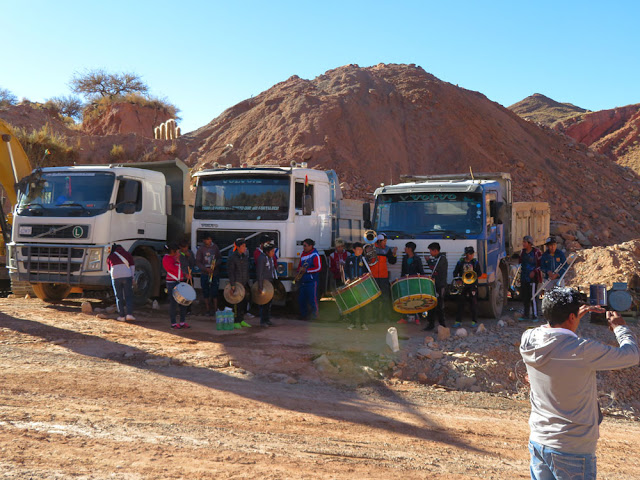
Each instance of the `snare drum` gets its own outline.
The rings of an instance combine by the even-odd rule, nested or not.
[[[342,315],[348,314],[365,306],[370,303],[381,295],[380,289],[372,275],[368,273],[345,285],[339,288],[332,294],[335,300],[339,310]]]
[[[391,284],[391,290],[393,302],[393,307],[396,312],[407,314],[414,314],[424,312],[433,309],[437,305],[437,301],[434,280],[425,276],[413,275],[399,278]]]
[[[196,293],[193,287],[185,282],[181,282],[176,285],[173,290],[173,296],[176,302],[181,305],[186,306],[190,305],[196,298]]]

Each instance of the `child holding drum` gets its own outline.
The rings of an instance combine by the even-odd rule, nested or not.
[[[348,257],[345,266],[345,276],[347,281],[356,279],[369,272],[366,265],[366,260],[363,256],[363,244],[359,242],[354,242],[353,247],[354,255]],[[362,330],[368,330],[364,320],[365,316],[370,310],[371,303],[347,315],[347,318],[351,321],[347,329],[352,330],[359,325]]]
[[[167,246],[168,252],[164,257],[162,262],[163,267],[167,273],[166,280],[167,291],[170,303],[170,314],[171,328],[177,329],[190,328],[186,321],[187,306],[178,303],[172,292],[179,283],[192,278],[188,272],[183,271],[180,258],[181,254],[178,246],[175,242]],[[177,307],[179,307],[180,319],[180,323],[177,323],[176,316]]]
[[[417,246],[415,243],[410,241],[405,244],[405,254],[402,261],[401,270],[401,277],[413,275],[424,275],[424,270],[421,258],[415,255],[415,250]],[[419,323],[419,319],[416,315],[408,314],[396,323],[406,324],[409,323]]]

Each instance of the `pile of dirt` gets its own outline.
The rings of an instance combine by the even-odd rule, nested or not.
[[[626,282],[635,287],[640,276],[640,238],[624,243],[603,247],[597,247],[580,251],[572,268],[567,273],[565,279],[568,286],[579,287],[587,287],[592,284],[603,284],[610,288],[614,282]]]
[[[590,111],[568,103],[560,103],[542,94],[536,93],[508,107],[508,109],[525,119],[533,122],[542,124],[553,128],[557,123],[580,115]]]
[[[305,161],[314,168],[336,170],[345,186],[347,196],[366,198],[381,182],[398,183],[401,174],[434,174],[476,171],[503,171],[511,173],[514,180],[514,196],[517,201],[549,201],[553,219],[575,223],[582,232],[594,232],[590,242],[597,244],[620,242],[635,237],[640,216],[640,179],[635,173],[612,163],[606,156],[597,154],[557,131],[528,122],[477,92],[466,90],[440,80],[414,65],[379,65],[367,68],[350,65],[331,70],[310,81],[295,76],[228,109],[209,124],[182,137],[179,149],[188,154],[187,159],[198,170],[210,167],[214,162],[235,164],[288,165],[291,160]],[[605,229],[611,234],[607,239],[600,235]]]
[[[78,151],[77,162],[88,164],[180,158],[197,171],[211,166],[215,162],[226,164],[289,165],[291,161],[306,161],[312,168],[337,170],[346,198],[371,199],[372,191],[381,183],[398,183],[401,175],[467,173],[470,167],[475,171],[504,171],[513,175],[515,201],[549,201],[553,220],[574,223],[592,245],[616,243],[636,238],[640,213],[640,177],[631,169],[612,163],[606,155],[596,153],[561,132],[527,121],[477,92],[466,90],[440,80],[414,65],[382,64],[367,68],[349,65],[329,71],[310,81],[294,76],[262,93],[231,107],[207,125],[176,140],[156,140],[149,138],[153,121],[165,120],[142,115],[139,106],[114,107],[102,124],[87,125],[84,131],[73,129],[33,108],[31,113],[21,106],[0,110],[0,117],[11,124],[37,127],[43,123],[54,125]]]

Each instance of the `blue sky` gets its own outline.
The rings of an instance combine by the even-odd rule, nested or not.
[[[640,2],[565,1],[511,2],[447,1],[325,1],[321,2],[279,1],[126,1],[114,0],[107,2],[1,0],[3,60],[0,64],[0,87],[33,101],[70,94],[68,83],[74,72],[95,68],[139,73],[157,97],[165,97],[181,109],[183,133],[205,125],[227,108],[294,75],[310,79],[339,66],[352,63],[367,67],[380,63],[414,63],[443,80],[481,93],[506,107],[536,92],[595,111],[640,102],[640,49]]]

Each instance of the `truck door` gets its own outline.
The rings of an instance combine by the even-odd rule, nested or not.
[[[118,178],[119,182],[115,204],[115,213],[112,217],[111,228],[111,241],[118,240],[145,238],[145,216],[143,208],[143,182],[137,178],[123,176]]]
[[[316,207],[316,199],[315,184],[309,183],[305,188],[304,181],[300,180],[295,182],[295,217],[294,221],[295,225],[295,239],[301,246],[301,241],[307,238],[311,238],[317,243],[319,239],[320,228],[319,219]]]
[[[502,225],[497,225],[494,217],[497,203],[497,191],[488,191],[485,196],[485,210],[487,241],[487,275],[490,282],[493,281],[500,252],[503,251]]]

